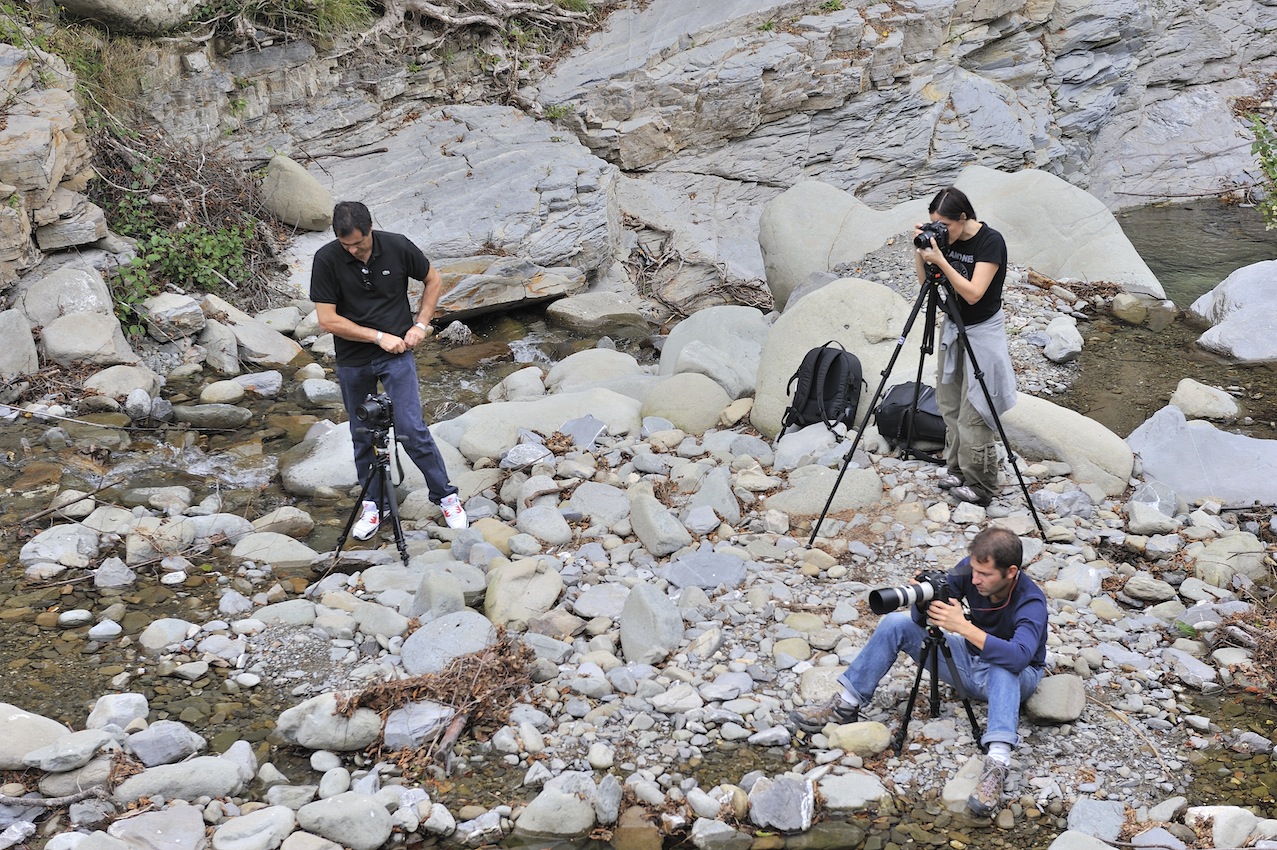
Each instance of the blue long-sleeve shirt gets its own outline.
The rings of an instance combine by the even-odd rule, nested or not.
[[[971,582],[970,558],[964,558],[947,575],[951,598],[965,601],[969,620],[987,634],[983,651],[967,642],[968,651],[986,662],[1006,669],[1017,674],[1029,666],[1041,666],[1045,663],[1048,614],[1045,594],[1031,578],[1021,570],[1009,598],[1000,603],[995,603],[980,594]],[[914,620],[925,626],[925,619],[915,605],[913,612]]]

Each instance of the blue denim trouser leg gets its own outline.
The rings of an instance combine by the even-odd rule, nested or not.
[[[423,474],[431,500],[437,503],[457,490],[450,483],[444,462],[423,419],[415,362],[411,351],[400,354],[379,353],[369,364],[358,366],[337,366],[336,371],[350,422],[356,467],[361,486],[366,483],[374,460],[372,436],[362,432],[365,425],[354,413],[370,394],[376,394],[379,381],[393,404],[395,436],[405,452]],[[367,498],[376,502],[385,510],[392,494],[376,492],[374,487],[369,490]]]
[[[989,664],[969,653],[965,641],[956,635],[945,632],[946,641],[951,652],[966,695],[989,702],[987,727],[981,744],[999,741],[1015,746],[1018,742],[1018,721],[1020,705],[1035,689],[1043,674],[1042,668],[1027,667],[1017,675],[1004,668]],[[840,683],[863,705],[867,705],[882,678],[895,662],[899,652],[904,651],[918,663],[927,629],[915,623],[909,610],[893,612],[883,617],[867,643],[840,678]],[[938,663],[941,680],[953,684],[946,660],[940,656]]]

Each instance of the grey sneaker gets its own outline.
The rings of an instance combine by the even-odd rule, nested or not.
[[[960,501],[985,506],[989,505],[992,500],[979,494],[972,487],[965,485],[954,487],[949,490],[950,494]]]
[[[859,722],[859,706],[849,704],[840,695],[836,695],[824,704],[796,709],[790,712],[789,719],[795,727],[809,734],[819,733],[828,723],[847,724]]]
[[[951,489],[962,486],[964,482],[960,476],[953,474],[946,474],[939,477],[936,482],[939,487],[943,489]]]
[[[977,817],[991,817],[1000,805],[1004,784],[1009,772],[1008,767],[990,759],[986,759],[983,771],[972,794],[968,798],[967,807]]]

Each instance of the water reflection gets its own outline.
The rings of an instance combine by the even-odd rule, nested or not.
[[[1155,205],[1128,209],[1117,214],[1116,218],[1137,251],[1162,283],[1168,297],[1181,309],[1187,309],[1195,299],[1217,285],[1236,269],[1258,262],[1277,258],[1277,230],[1266,231],[1258,209],[1206,199],[1188,203]]]
[[[1277,439],[1277,364],[1234,364],[1195,345],[1203,329],[1183,319],[1161,332],[1127,326],[1105,315],[1080,327],[1086,344],[1079,360],[1080,374],[1070,390],[1054,400],[1092,418],[1124,437],[1166,404],[1181,379],[1192,378],[1207,385],[1225,388],[1236,396],[1250,422],[1242,422],[1228,430],[1268,439]],[[1258,211],[1209,200],[1186,204],[1150,206],[1125,211],[1116,217],[1129,239],[1163,285],[1168,296],[1183,310],[1238,268],[1277,257],[1277,231],[1266,231]]]

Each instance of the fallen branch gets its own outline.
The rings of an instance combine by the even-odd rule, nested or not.
[[[106,790],[100,787],[95,787],[75,794],[53,798],[36,798],[14,797],[0,795],[0,806],[24,808],[57,808],[62,807],[91,798],[105,798],[107,794]]]

